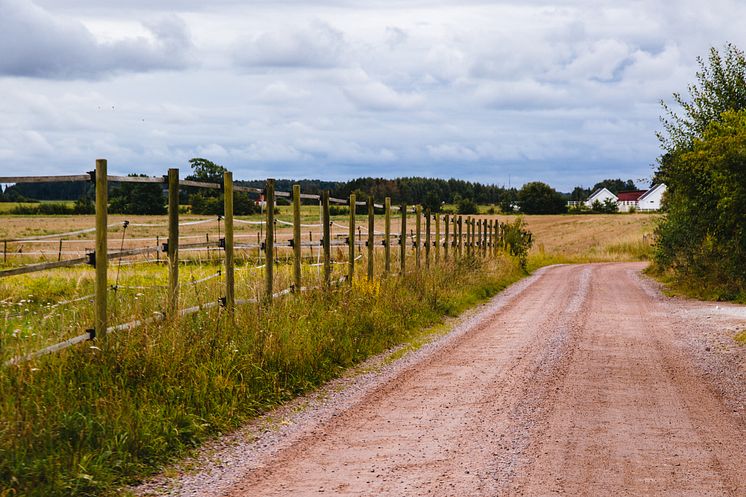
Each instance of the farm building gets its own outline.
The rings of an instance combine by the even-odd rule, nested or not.
[[[660,209],[663,196],[666,190],[666,186],[663,182],[647,190],[640,190],[620,192],[616,195],[607,189],[602,188],[592,193],[584,203],[590,209],[596,201],[602,204],[610,199],[616,203],[620,212],[641,211],[656,211]],[[573,205],[573,202],[568,205]]]
[[[666,186],[663,182],[646,191],[637,201],[637,210],[644,211],[655,211],[660,210],[663,196],[666,190]]]
[[[617,196],[606,188],[602,188],[592,193],[586,201],[585,205],[590,208],[593,204],[593,203],[597,201],[601,204],[610,199],[616,202],[617,200]]]
[[[648,190],[637,190],[635,191],[630,191],[620,192],[617,196],[617,204],[619,212],[628,212],[631,210],[636,210],[638,207],[638,199],[642,197]]]

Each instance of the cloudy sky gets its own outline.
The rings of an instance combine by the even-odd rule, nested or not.
[[[1,173],[57,174],[90,171],[96,158],[108,158],[111,172],[163,174],[169,166],[187,169],[187,159],[198,156],[223,164],[241,179],[276,177],[344,179],[365,175],[455,177],[514,186],[541,179],[564,191],[608,177],[649,178],[658,152],[659,103],[694,80],[697,56],[729,41],[746,48],[746,2],[738,0],[631,1],[617,0],[409,1],[199,0],[0,0],[0,169]]]

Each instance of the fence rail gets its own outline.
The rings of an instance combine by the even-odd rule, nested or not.
[[[440,262],[462,257],[483,257],[495,256],[504,245],[503,226],[496,220],[465,218],[459,215],[442,216],[444,232],[441,238],[441,217],[417,206],[392,206],[390,197],[378,204],[372,198],[359,202],[353,193],[349,199],[332,198],[326,190],[319,195],[301,193],[299,185],[294,185],[292,192],[274,191],[274,180],[268,179],[264,189],[235,184],[231,172],[225,172],[223,184],[178,179],[178,169],[170,169],[164,177],[111,176],[107,174],[107,161],[97,159],[95,171],[84,175],[0,177],[0,183],[33,183],[57,181],[94,181],[96,185],[96,227],[34,237],[4,240],[4,254],[7,258],[7,243],[52,243],[59,238],[58,257],[62,255],[62,238],[94,233],[95,240],[63,240],[67,242],[87,242],[96,246],[83,257],[27,265],[0,271],[0,278],[89,263],[95,269],[94,302],[95,316],[92,328],[85,333],[32,353],[12,358],[5,365],[14,365],[119,331],[130,330],[154,322],[220,307],[232,317],[236,305],[268,303],[285,295],[355,281],[357,262],[367,255],[367,278],[372,279],[375,274],[373,251],[380,249],[384,252],[383,275],[392,274],[391,245],[399,245],[399,275],[407,274],[407,255],[410,247],[414,255],[414,271],[427,269]],[[165,310],[149,318],[111,326],[107,322],[107,295],[121,285],[108,286],[108,260],[118,259],[121,267],[122,258],[162,253],[167,254],[163,261],[168,264],[168,285],[157,285],[167,291]],[[168,223],[108,223],[108,182],[157,183],[166,184],[168,192]],[[218,240],[183,243],[178,242],[191,237],[179,235],[179,227],[215,222],[216,218],[180,222],[178,198],[181,187],[216,189],[224,191],[224,214],[216,219],[225,226]],[[264,270],[265,286],[262,298],[235,299],[235,265],[234,251],[256,248],[264,263],[254,268]],[[179,252],[204,249],[222,251],[223,267],[221,271],[198,280],[179,283]],[[193,286],[220,276],[224,285],[221,299],[180,309],[178,304],[180,287]],[[263,195],[266,203],[265,219],[260,221],[233,219],[233,192],[244,192]],[[280,291],[274,291],[274,269],[278,249],[292,249],[293,281],[291,286]],[[167,227],[168,235],[162,242],[160,237],[132,239],[152,243],[148,246],[123,249],[127,226],[138,227]],[[316,262],[309,265],[323,269],[322,286],[302,286],[302,249],[310,249],[312,258],[317,247]],[[235,243],[234,238],[254,235],[234,235],[233,229],[236,224],[259,225],[264,239],[257,234],[257,243]],[[301,200],[319,201],[320,223],[301,223],[300,208]],[[293,209],[293,221],[275,220],[275,197],[291,198]],[[330,220],[329,203],[349,205],[349,219],[346,225]],[[108,250],[109,230],[118,226],[123,226],[120,250]],[[349,247],[346,261],[332,260],[331,247]],[[331,279],[334,264],[347,264],[346,276],[336,280]],[[401,216],[400,233],[392,233],[391,211],[398,211]],[[367,223],[356,226],[356,208],[367,206]],[[384,231],[375,231],[375,210],[384,210]],[[290,239],[277,239],[277,225],[291,227]],[[309,240],[302,240],[300,228],[318,228],[320,233],[308,233]],[[413,228],[407,229],[408,214],[414,214]],[[332,233],[332,226],[341,229],[343,233]],[[84,302],[90,296],[69,301]],[[104,252],[107,257],[96,257]]]

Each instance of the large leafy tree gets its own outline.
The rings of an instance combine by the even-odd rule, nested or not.
[[[693,287],[704,289],[721,297],[733,297],[744,292],[746,285],[746,215],[743,208],[746,203],[746,60],[742,51],[732,45],[727,45],[722,53],[712,48],[708,61],[701,60],[696,83],[689,87],[689,100],[675,93],[674,98],[681,108],[681,116],[664,104],[663,133],[659,134],[663,150],[656,177],[668,185],[665,202],[668,213],[658,227],[656,262],[659,268],[670,271]]]
[[[624,180],[618,178],[616,179],[605,179],[595,184],[593,188],[592,187],[592,192],[602,188],[606,188],[613,193],[616,194],[623,191],[630,191],[637,190],[637,186],[632,179]]]
[[[562,195],[547,184],[540,182],[528,182],[518,191],[518,200],[522,212],[528,214],[551,214],[562,213],[566,211],[566,203]]]

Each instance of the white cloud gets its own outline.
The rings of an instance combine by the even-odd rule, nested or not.
[[[144,24],[151,36],[132,38],[109,42],[100,42],[80,21],[56,16],[29,1],[19,0],[0,0],[0,45],[3,49],[0,53],[0,75],[69,79],[97,77],[118,72],[139,72],[163,69],[183,69],[188,65],[191,42],[185,22],[175,16],[165,16],[156,21],[150,21]]]
[[[320,68],[336,66],[341,60],[346,49],[344,34],[324,22],[316,21],[305,27],[299,28],[291,26],[284,26],[279,29],[261,32],[248,39],[240,41],[234,49],[234,58],[238,65],[248,67],[285,67],[290,68],[305,67]]]

